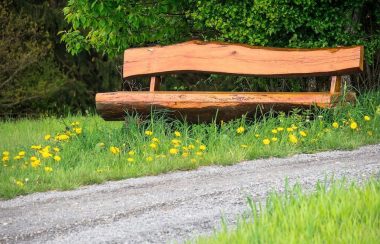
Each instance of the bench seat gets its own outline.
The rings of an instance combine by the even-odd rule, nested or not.
[[[123,120],[127,111],[132,112],[134,111],[141,115],[149,115],[153,109],[161,109],[173,111],[174,117],[185,118],[189,121],[197,122],[200,121],[211,121],[217,115],[217,120],[228,120],[240,117],[244,114],[250,114],[254,113],[259,109],[266,111],[272,108],[278,110],[288,110],[295,107],[309,107],[315,105],[319,107],[331,107],[340,100],[341,94],[337,93],[332,94],[329,92],[230,92],[200,92],[188,91],[184,92],[170,91],[157,91],[153,92],[137,91],[120,91],[122,92],[99,93],[96,96],[96,109],[105,120]],[[355,93],[348,93],[345,97],[345,101],[355,101]]]

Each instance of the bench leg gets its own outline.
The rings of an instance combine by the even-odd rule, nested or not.
[[[340,93],[341,92],[342,82],[342,77],[340,76],[332,76],[331,79],[331,81],[330,94]]]
[[[161,80],[159,76],[152,76],[150,80],[150,92],[159,91],[159,88]]]

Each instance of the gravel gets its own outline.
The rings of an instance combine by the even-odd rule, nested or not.
[[[63,192],[55,191],[31,194],[0,202],[0,243],[45,243],[154,243],[179,242],[195,238],[199,235],[208,235],[220,227],[222,216],[232,227],[236,222],[237,218],[248,210],[246,198],[251,196],[254,201],[262,201],[270,191],[283,191],[286,178],[290,185],[300,183],[307,189],[313,189],[317,181],[333,176],[335,179],[344,177],[361,182],[380,172],[380,145],[370,145],[351,151],[335,151],[312,154],[302,154],[286,158],[273,158],[243,162],[230,166],[213,166],[203,167],[193,171],[177,172],[166,174],[104,183],[104,184],[82,187],[76,190]]]

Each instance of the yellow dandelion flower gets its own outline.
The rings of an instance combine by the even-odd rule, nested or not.
[[[176,137],[180,137],[181,135],[182,134],[178,131],[175,131],[174,134]]]
[[[171,148],[169,151],[170,154],[175,155],[178,153],[178,149],[175,148]]]
[[[288,133],[289,132],[293,132],[294,129],[289,127],[289,128],[286,129]]]
[[[35,160],[31,162],[31,166],[34,168],[39,167],[41,165],[41,161],[39,160]]]
[[[19,156],[24,157],[26,153],[25,151],[20,151],[18,154]]]
[[[120,149],[118,147],[112,146],[110,148],[110,152],[113,154],[119,154],[120,153]]]
[[[44,171],[48,173],[49,173],[53,171],[53,168],[48,166],[46,166],[45,168],[44,166]]]
[[[271,141],[268,139],[266,138],[262,141],[264,145],[269,145]]]
[[[149,156],[146,158],[146,161],[150,162],[153,161],[153,157]]]
[[[192,144],[191,144],[187,147],[191,150],[195,148],[196,147]]]
[[[158,147],[156,143],[152,143],[148,146],[150,146],[150,148],[154,149],[158,149],[156,148]]]
[[[278,141],[278,138],[276,137],[274,137],[270,139],[274,142]]]
[[[284,130],[284,128],[282,127],[278,127],[277,130],[278,131],[280,132]]]
[[[65,134],[62,134],[55,137],[55,139],[59,141],[67,141],[69,138],[69,136]]]
[[[150,136],[154,135],[153,134],[153,132],[149,130],[146,130],[145,133],[145,135]]]
[[[20,160],[22,157],[18,155],[13,158],[15,160]]]
[[[46,141],[50,139],[52,137],[50,136],[52,135],[48,134],[44,136],[44,138]]]
[[[244,144],[239,145],[243,148],[248,148],[248,145]]]
[[[277,134],[278,132],[278,130],[277,129],[273,129],[271,132],[274,134]]]
[[[237,128],[236,131],[239,135],[240,134],[244,133],[245,129],[245,128],[241,126]]]
[[[56,155],[52,158],[57,162],[61,161],[61,157],[57,155]]]
[[[203,154],[203,152],[199,151],[197,151],[196,154],[198,156],[202,156]]]
[[[128,155],[133,156],[135,155],[135,151],[133,150],[132,150],[128,152]]]
[[[53,149],[55,152],[59,152],[61,150],[57,147],[55,147]],[[103,144],[103,146],[104,146],[104,145]]]
[[[159,139],[155,137],[153,139],[152,137],[152,142],[159,143]]]
[[[134,158],[130,157],[126,160],[131,163],[135,161]]]
[[[206,150],[206,146],[204,145],[200,145],[199,148],[199,150],[204,151]]]
[[[79,126],[80,123],[77,121],[73,122],[70,124],[73,126]]]
[[[185,151],[188,151],[190,149],[186,146],[184,146],[181,148]]]
[[[371,117],[367,115],[365,116],[364,117],[365,122],[366,121],[370,121],[371,119]]]
[[[187,156],[188,158],[189,154],[188,152],[184,152],[183,154],[182,152],[182,157],[186,158]]]
[[[78,135],[82,133],[82,128],[74,128],[74,132]]]
[[[9,156],[3,156],[2,159],[3,162],[5,162],[9,161]]]
[[[298,142],[298,140],[296,136],[292,134],[290,134],[289,137],[289,141],[294,144],[297,144]]]
[[[40,145],[33,145],[32,144],[31,149],[39,150],[43,147]]]
[[[339,128],[339,124],[337,122],[333,122],[332,127],[336,129]]]
[[[181,141],[177,139],[173,139],[172,141],[171,139],[171,143],[175,145],[178,144],[182,143],[181,142]]]
[[[2,155],[5,156],[9,156],[10,152],[9,154],[9,151],[3,151]]]
[[[33,157],[30,157],[30,161],[34,161],[39,159],[35,156],[31,156]]]
[[[301,131],[299,132],[302,137],[306,137],[307,135],[308,134],[304,131]]]
[[[24,185],[24,183],[22,181],[18,180],[16,180],[15,183],[18,187],[23,187]]]
[[[357,124],[355,121],[352,121],[350,125],[350,128],[353,130],[357,129],[358,125]]]

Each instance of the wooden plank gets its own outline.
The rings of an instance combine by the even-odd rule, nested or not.
[[[185,72],[197,72],[231,74],[265,76],[274,77],[336,75],[358,72],[363,70],[363,54],[364,50],[363,46],[330,48],[308,49],[270,48],[259,47],[237,44],[232,44],[213,42],[207,43],[199,41],[191,41],[189,42],[167,46],[161,46],[127,49],[124,53],[124,57],[123,74],[125,78],[141,76]]]
[[[332,76],[331,79],[330,93],[332,94],[336,93],[340,93],[341,92],[342,82],[342,77],[340,76]]]
[[[150,92],[158,91],[160,90],[159,88],[161,80],[159,76],[152,76],[150,82]]]
[[[259,106],[267,110],[271,108],[282,110],[287,110],[293,107],[300,106],[309,107],[314,104],[320,107],[329,107],[331,104],[331,97],[338,95],[327,92],[273,92],[269,93],[257,92],[250,92],[246,93],[236,92],[180,92],[158,91],[156,92],[122,92],[100,93],[96,94],[96,106],[99,114],[106,120],[119,120],[123,119],[125,115],[125,111],[136,111],[140,114],[145,115],[149,115],[152,109],[163,109],[173,111],[176,116],[181,118],[185,117],[190,121],[210,121],[215,115],[218,110],[218,119],[228,120],[237,118],[246,113],[254,113]]]

